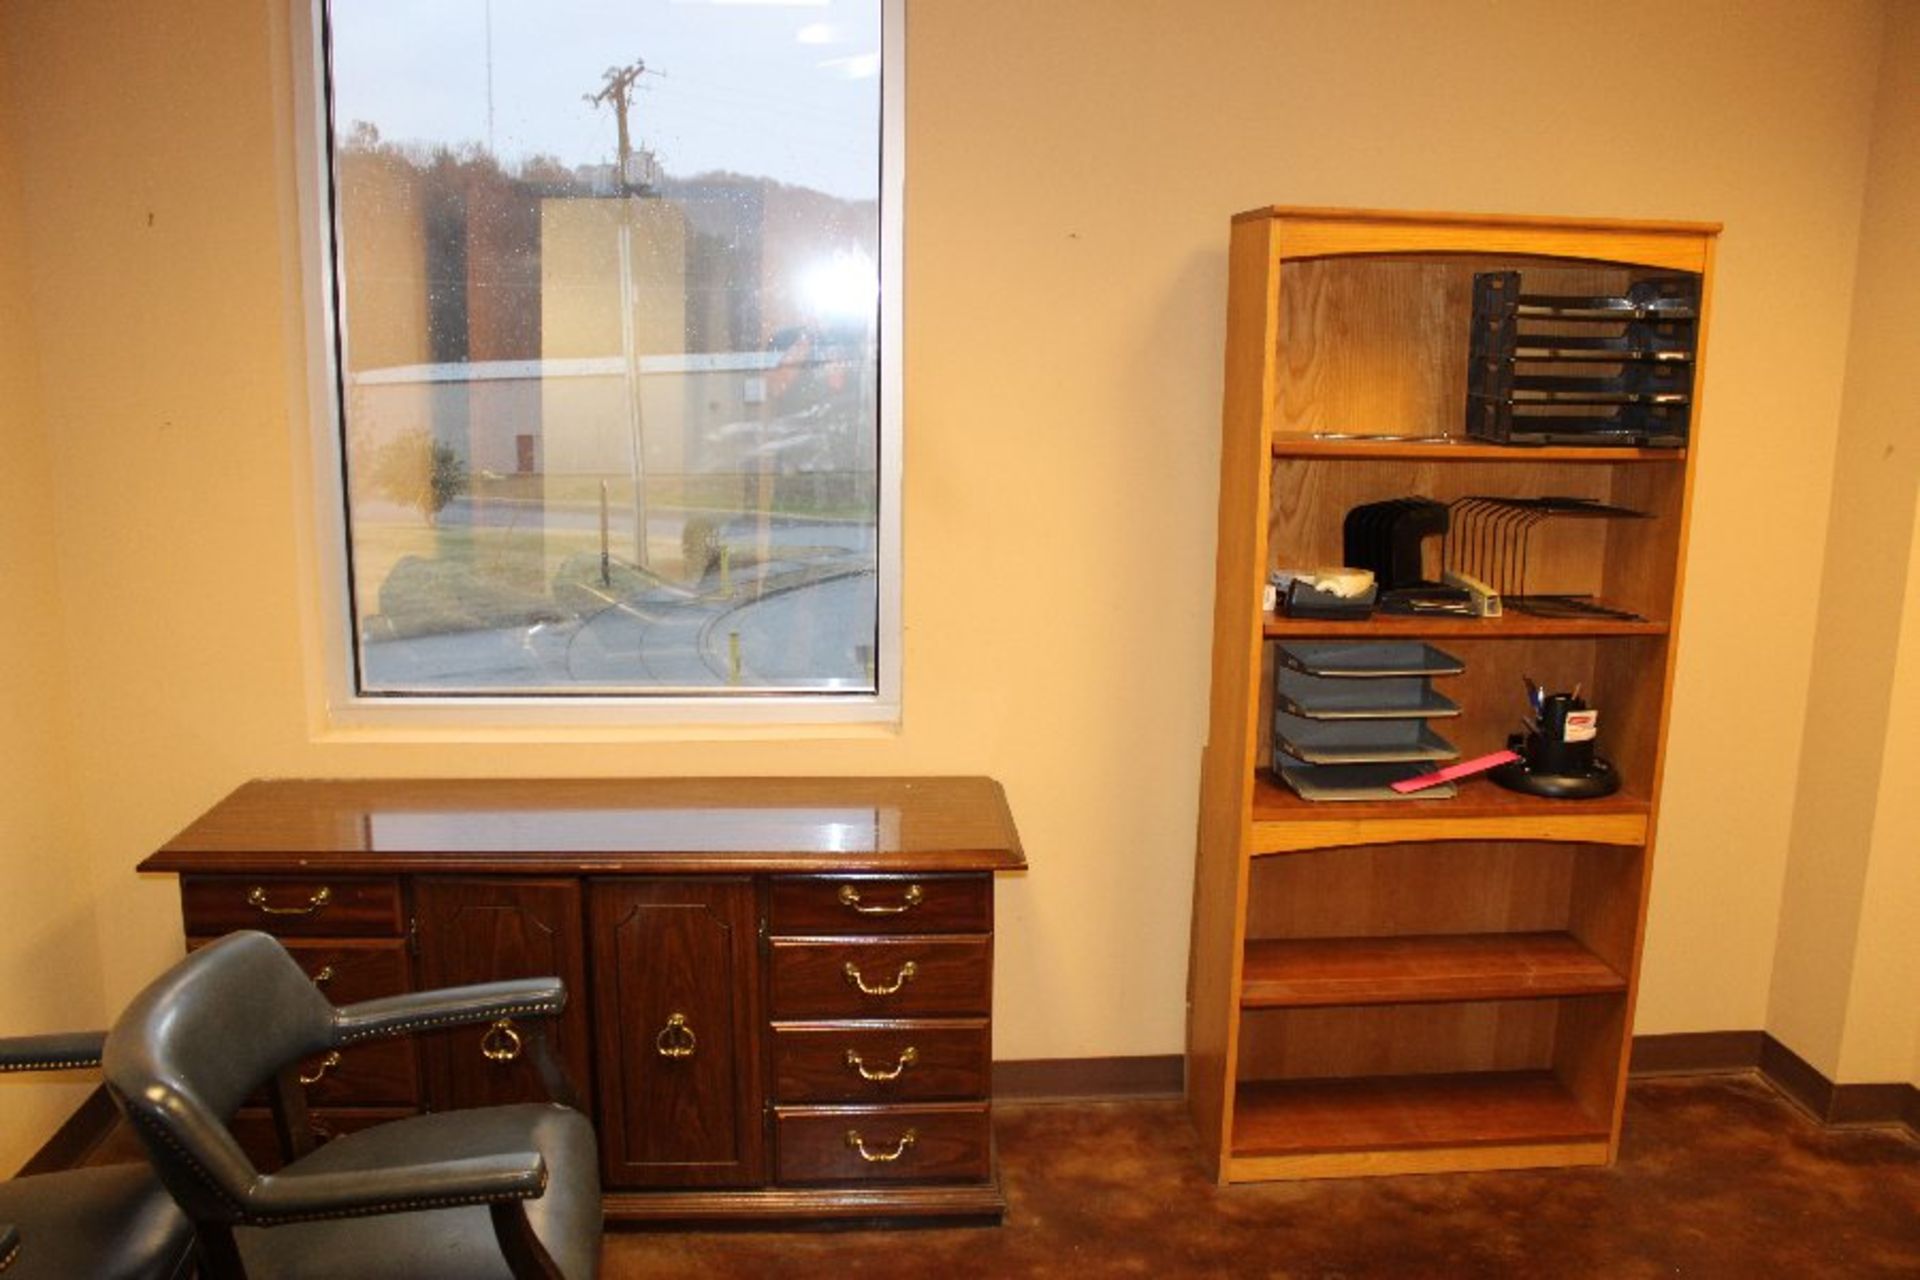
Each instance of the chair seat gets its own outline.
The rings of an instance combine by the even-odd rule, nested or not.
[[[481,1155],[529,1145],[545,1157],[550,1179],[543,1197],[526,1203],[528,1221],[568,1280],[589,1280],[597,1274],[602,1214],[595,1141],[590,1123],[580,1113],[553,1104],[530,1104],[421,1115],[336,1138],[282,1172],[346,1173]],[[485,1205],[236,1230],[235,1237],[250,1277],[267,1280],[352,1276],[356,1280],[512,1280],[494,1235],[489,1209]]]
[[[183,1264],[193,1244],[190,1225],[144,1165],[117,1165],[22,1177],[0,1183],[0,1221],[18,1225],[20,1247],[4,1280],[73,1280],[76,1276],[109,1280],[144,1280],[184,1274]]]

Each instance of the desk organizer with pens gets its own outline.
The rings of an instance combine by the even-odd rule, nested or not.
[[[1521,758],[1489,771],[1489,778],[1510,791],[1558,799],[1591,799],[1613,794],[1620,786],[1620,777],[1611,762],[1595,753],[1599,713],[1580,697],[1579,688],[1569,693],[1547,693],[1530,679],[1526,681],[1533,717],[1524,722],[1525,733],[1512,735],[1508,744]]]

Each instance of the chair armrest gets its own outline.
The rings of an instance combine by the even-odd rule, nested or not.
[[[379,1169],[306,1173],[297,1170],[259,1177],[244,1200],[242,1220],[249,1225],[272,1226],[292,1222],[387,1214],[477,1204],[536,1199],[545,1192],[549,1175],[543,1155],[531,1149]]]
[[[552,1017],[564,1009],[566,1000],[565,984],[558,978],[533,978],[411,993],[342,1006],[335,1011],[335,1044],[347,1044],[372,1038],[521,1017]]]
[[[88,1031],[5,1038],[0,1040],[0,1072],[62,1070],[99,1066],[106,1035],[105,1031]]]

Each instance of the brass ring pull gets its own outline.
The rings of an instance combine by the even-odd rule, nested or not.
[[[678,1012],[671,1014],[666,1024],[656,1036],[656,1049],[660,1056],[672,1059],[686,1058],[693,1055],[697,1047],[697,1037],[687,1024],[685,1015]]]
[[[910,1127],[901,1136],[892,1151],[869,1151],[859,1131],[850,1129],[846,1132],[846,1143],[864,1161],[870,1163],[889,1163],[899,1160],[917,1141],[917,1132]]]
[[[480,1044],[482,1054],[487,1060],[498,1063],[512,1062],[519,1057],[522,1049],[522,1039],[513,1026],[511,1019],[502,1019],[493,1023],[483,1035]]]
[[[867,983],[856,963],[849,961],[842,966],[847,981],[865,995],[882,996],[898,993],[917,973],[917,962],[907,961],[900,968],[894,981],[890,984],[874,986]]]
[[[335,978],[335,971],[331,965],[325,965],[318,972],[312,975],[312,982],[318,988],[324,988]]]
[[[298,1080],[302,1085],[311,1086],[320,1082],[331,1070],[341,1063],[341,1054],[336,1051],[329,1051],[311,1073],[300,1073]]]
[[[922,904],[925,896],[922,886],[916,883],[908,886],[899,905],[864,905],[858,887],[851,884],[843,884],[838,891],[838,899],[841,904],[860,914],[867,915],[893,915],[902,914]]]
[[[299,907],[275,907],[268,904],[267,892],[264,886],[253,886],[248,894],[247,902],[263,914],[271,916],[311,916],[327,906],[331,900],[331,887],[322,886],[310,896],[307,905]]]
[[[908,1046],[899,1055],[895,1065],[890,1068],[871,1068],[865,1065],[863,1058],[856,1050],[849,1048],[845,1053],[845,1064],[864,1080],[871,1082],[886,1082],[898,1079],[909,1066],[918,1061],[917,1047]]]

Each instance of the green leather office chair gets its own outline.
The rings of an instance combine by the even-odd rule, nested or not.
[[[8,1280],[177,1280],[191,1269],[193,1237],[190,1225],[144,1163],[106,1166],[24,1176],[0,1183],[0,1272]],[[0,1038],[0,1073],[73,1070],[98,1067],[105,1032]]]
[[[485,1280],[495,1277],[589,1280],[597,1274],[602,1220],[596,1143],[590,1124],[577,1110],[554,1102],[424,1114],[343,1135],[265,1175],[255,1168],[226,1125],[247,1095],[269,1084],[287,1135],[305,1135],[297,1085],[290,1084],[300,1058],[378,1037],[510,1018],[524,1026],[551,1090],[571,1095],[538,1027],[563,1007],[567,996],[559,979],[534,979],[415,993],[335,1008],[274,938],[242,931],[192,953],[138,995],[113,1027],[105,1048],[105,1078],[164,1184],[197,1232],[202,1273],[212,1278],[352,1277],[357,1280]]]

